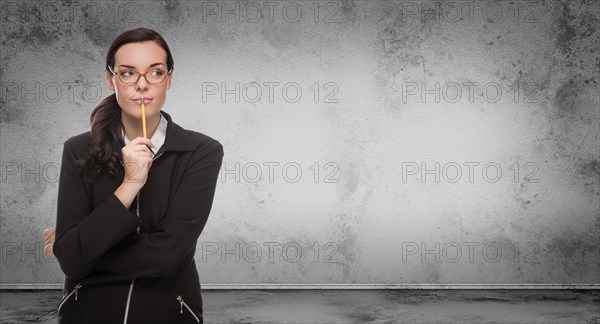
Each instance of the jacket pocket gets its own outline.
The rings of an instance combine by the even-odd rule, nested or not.
[[[198,317],[191,308],[184,300],[181,296],[182,295],[177,295],[176,299],[180,304],[180,314],[183,315],[184,313],[184,311],[192,315],[196,322],[196,323],[200,323],[200,319]]]
[[[78,290],[83,286],[79,283],[77,283],[73,290],[64,296],[61,300],[57,309],[59,313],[61,309],[64,304],[74,295],[74,299],[76,302],[78,296],[77,295]]]

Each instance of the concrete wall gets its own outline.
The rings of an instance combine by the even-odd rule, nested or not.
[[[181,125],[221,140],[226,153],[211,218],[199,240],[196,259],[203,284],[312,283],[398,284],[455,283],[600,283],[599,154],[599,8],[593,1],[466,1],[440,3],[429,1],[175,1],[63,2],[3,1],[1,47],[1,143],[2,177],[1,198],[2,284],[61,283],[63,275],[55,259],[44,256],[42,230],[55,224],[58,169],[64,140],[87,129],[90,112],[110,92],[104,79],[104,54],[111,40],[122,31],[142,26],[158,30],[168,41],[175,59],[174,83],[164,108]]]

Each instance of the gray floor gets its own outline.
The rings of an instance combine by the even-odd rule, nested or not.
[[[600,323],[600,290],[588,290],[203,290],[206,323],[480,323]],[[39,291],[0,291],[0,313],[1,323],[56,323],[56,308],[61,296],[60,290]]]

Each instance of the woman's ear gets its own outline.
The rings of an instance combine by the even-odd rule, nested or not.
[[[112,77],[113,75],[109,72],[111,71],[106,71],[106,78],[108,82],[109,89],[114,92],[115,90],[114,82]]]
[[[175,71],[171,71],[171,72],[167,77],[167,90],[170,90],[171,86],[172,79],[174,72]]]

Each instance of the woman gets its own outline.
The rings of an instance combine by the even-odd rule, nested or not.
[[[218,141],[204,134],[184,129],[173,122],[170,115],[161,110],[171,85],[173,73],[173,59],[165,40],[154,30],[139,28],[122,33],[112,42],[106,56],[106,78],[113,94],[104,99],[90,115],[91,131],[71,137],[64,144],[59,186],[56,229],[45,230],[46,252],[55,255],[65,276],[62,300],[58,306],[59,323],[162,323],[203,323],[203,310],[199,279],[194,258],[197,240],[205,225],[210,212],[223,155],[223,147]],[[144,99],[148,139],[143,137],[141,103]]]

